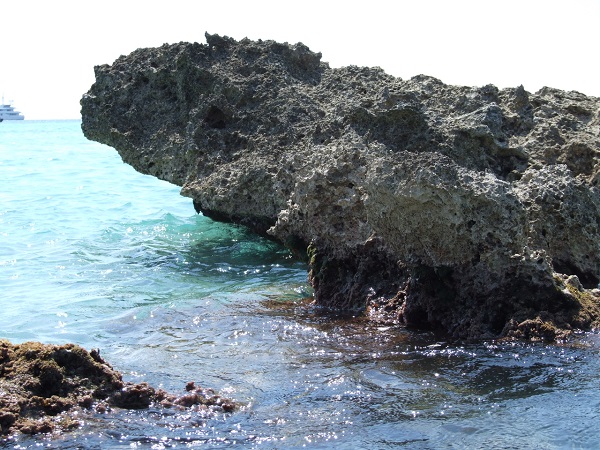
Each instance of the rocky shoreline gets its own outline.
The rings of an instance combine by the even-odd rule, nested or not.
[[[196,210],[213,219],[245,225],[307,256],[317,306],[368,314],[373,320],[433,330],[458,339],[510,337],[557,340],[576,330],[591,330],[600,324],[600,297],[600,99],[546,87],[533,94],[520,87],[500,90],[491,85],[480,87],[450,86],[433,77],[419,75],[406,81],[389,75],[379,68],[351,67],[332,69],[304,45],[206,35],[207,44],[183,43],[136,51],[109,64],[95,67],[96,82],[82,99],[82,129],[88,138],[112,146],[137,170],[182,186],[182,194],[193,199]]]
[[[29,434],[60,432],[78,428],[85,415],[108,414],[115,409],[143,409],[155,406],[166,408],[194,408],[198,410],[218,412],[232,412],[236,407],[235,402],[217,395],[213,390],[197,387],[192,381],[186,385],[184,394],[177,396],[152,387],[145,382],[137,383],[124,382],[121,374],[113,369],[100,355],[98,350],[88,351],[74,344],[54,345],[31,342],[12,344],[5,340],[0,340],[0,437],[17,432]]]

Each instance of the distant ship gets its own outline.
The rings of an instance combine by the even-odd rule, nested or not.
[[[15,110],[11,104],[6,104],[4,100],[4,95],[2,98],[2,102],[0,105],[0,123],[4,120],[24,120],[24,116],[20,112]]]

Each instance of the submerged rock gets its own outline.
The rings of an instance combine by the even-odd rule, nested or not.
[[[112,146],[137,170],[182,186],[182,194],[191,197],[197,210],[214,219],[247,225],[257,232],[271,236],[294,250],[308,251],[315,302],[322,307],[366,312],[377,320],[442,331],[457,338],[517,336],[552,338],[572,329],[589,329],[598,324],[600,300],[595,290],[600,280],[600,99],[544,87],[534,95],[521,87],[500,90],[491,85],[480,87],[450,86],[422,74],[406,81],[389,75],[379,68],[351,67],[332,69],[305,46],[207,35],[207,44],[183,43],[136,51],[109,64],[95,67],[96,82],[82,99],[83,133],[89,138]],[[576,289],[565,282],[573,276],[580,282]]]
[[[123,381],[122,375],[101,358],[97,350],[88,351],[72,343],[59,346],[30,342],[14,345],[5,340],[0,340],[0,435],[18,432],[33,434],[67,430],[79,427],[82,416],[80,412],[86,411],[104,413],[112,408],[133,409],[147,408],[153,405],[165,407],[181,406],[190,407],[196,405],[214,408],[220,411],[229,412],[236,408],[234,403],[217,395],[211,390],[198,388],[191,382],[186,387],[187,393],[179,397],[154,388],[143,382],[136,384]],[[193,403],[187,400],[193,390]]]

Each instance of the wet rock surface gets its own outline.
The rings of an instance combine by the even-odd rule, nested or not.
[[[351,67],[332,69],[305,46],[207,35],[207,44],[183,43],[136,51],[109,64],[95,67],[96,82],[82,100],[83,131],[88,138],[113,146],[127,163],[140,171],[182,186],[182,194],[191,197],[197,210],[214,219],[246,225],[308,255],[316,305],[337,310],[366,311],[374,320],[436,330],[457,338],[485,338],[505,336],[554,339],[577,329],[588,330],[598,325],[600,266],[600,99],[546,87],[533,94],[520,87],[500,90],[491,85],[480,87],[449,86],[432,77],[420,75],[404,81],[377,68]]]
[[[198,387],[192,382],[188,383],[185,394],[177,396],[152,387],[145,383],[123,382],[122,375],[101,358],[97,350],[88,351],[74,344],[52,345],[30,342],[15,345],[0,339],[0,435],[7,435],[14,432],[32,434],[71,430],[79,427],[84,413],[106,414],[115,408],[130,409],[141,409],[155,406],[168,408],[181,407],[230,412],[237,408],[232,401],[221,397],[211,390]]]

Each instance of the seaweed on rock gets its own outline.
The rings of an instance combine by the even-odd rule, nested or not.
[[[196,387],[191,381],[186,387],[187,393],[179,397],[160,389],[156,389],[144,382],[138,384],[123,381],[122,375],[101,358],[98,350],[88,351],[74,344],[54,345],[31,342],[13,344],[5,340],[0,340],[0,436],[16,432],[30,434],[47,433],[59,430],[66,431],[80,426],[80,411],[106,412],[112,408],[141,409],[156,405],[164,407],[201,405],[225,412],[232,412],[236,407],[234,402],[216,395],[213,391]]]

